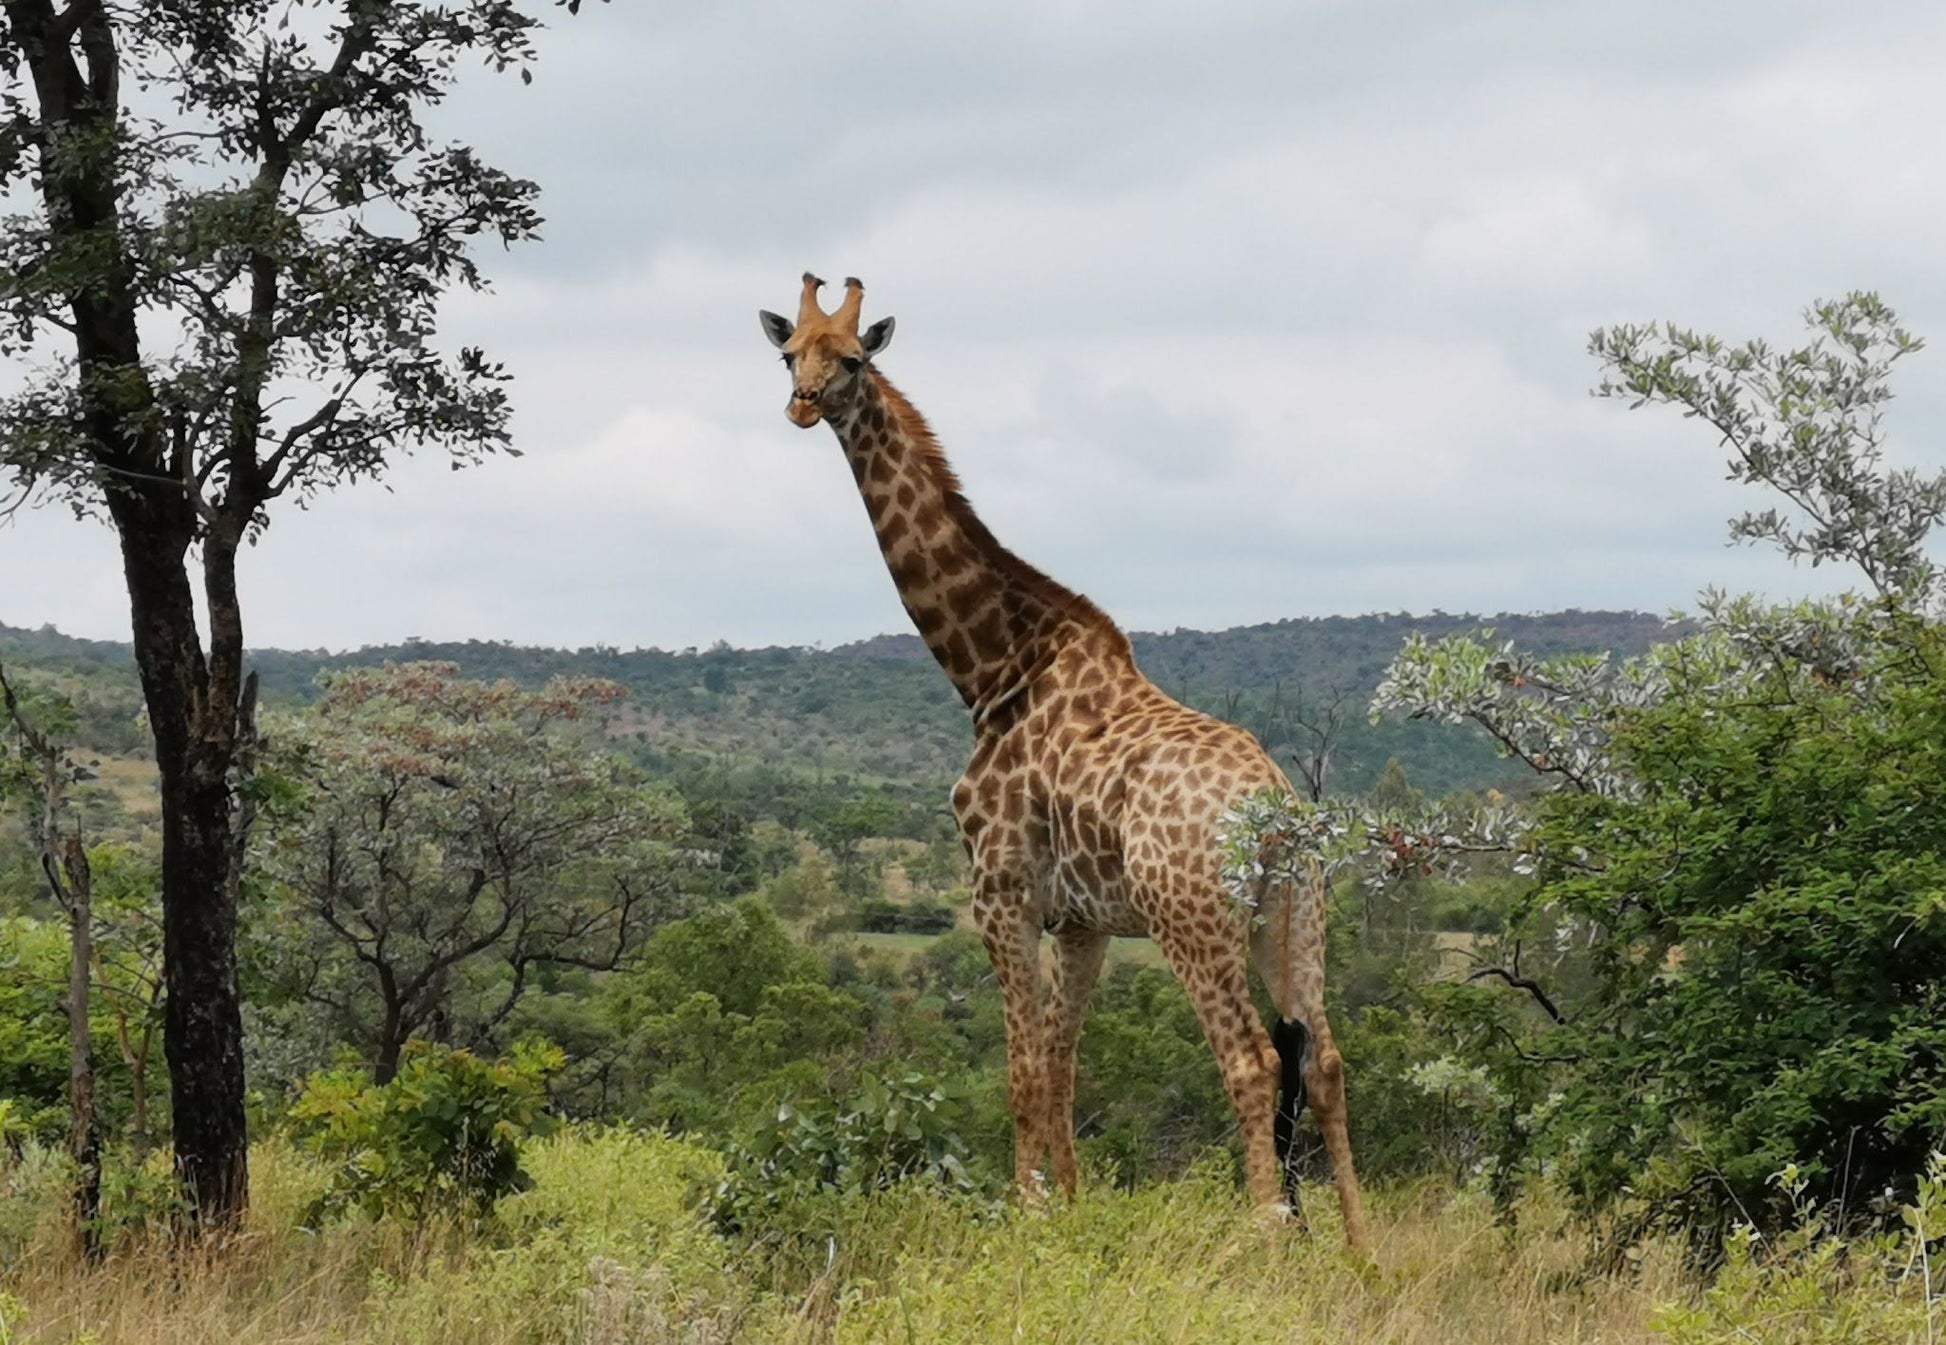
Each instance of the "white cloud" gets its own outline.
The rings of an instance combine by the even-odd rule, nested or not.
[[[516,371],[520,457],[454,476],[433,459],[402,466],[388,492],[359,488],[281,517],[246,565],[253,641],[338,646],[415,634],[629,645],[838,641],[904,625],[835,445],[784,423],[785,378],[753,322],[757,307],[790,308],[801,268],[866,277],[869,306],[902,319],[885,368],[933,419],[981,510],[1012,546],[1141,627],[1204,626],[1330,611],[1680,605],[1711,579],[1787,592],[1827,583],[1762,553],[1723,550],[1723,519],[1745,503],[1695,423],[1589,399],[1585,334],[1598,323],[1659,317],[1790,341],[1803,303],[1856,285],[1879,287],[1921,331],[1946,338],[1946,284],[1935,241],[1945,203],[1946,15],[1914,0],[1835,9],[1803,3],[1649,4],[1621,10],[1514,0],[1483,6],[999,0],[983,7],[607,6],[557,24],[533,90],[481,77],[443,113],[448,129],[547,186],[548,242],[488,260],[499,290],[453,302],[454,337],[484,342]],[[0,619],[117,636],[127,620],[109,537],[44,511],[0,533]],[[1895,421],[1906,460],[1925,461],[1946,420],[1946,378],[1922,356]]]

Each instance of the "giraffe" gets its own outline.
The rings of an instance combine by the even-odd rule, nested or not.
[[[796,322],[764,310],[759,321],[793,376],[787,418],[801,429],[826,421],[839,438],[905,611],[972,715],[976,745],[951,803],[973,871],[972,913],[1004,996],[1017,1188],[1025,1200],[1039,1198],[1045,1157],[1055,1183],[1071,1198],[1077,1181],[1072,1129],[1075,1063],[1083,1016],[1112,935],[1152,937],[1188,993],[1219,1066],[1244,1141],[1249,1194],[1260,1208],[1279,1209],[1294,1118],[1308,1093],[1331,1159],[1348,1243],[1361,1252],[1367,1237],[1347,1130],[1342,1061],[1323,1008],[1324,894],[1322,879],[1280,880],[1258,893],[1255,921],[1222,882],[1218,824],[1239,800],[1291,787],[1251,734],[1177,704],[1137,670],[1127,635],[1100,609],[1007,550],[976,515],[925,419],[872,363],[888,347],[895,321],[887,316],[859,333],[864,287],[853,277],[837,310],[826,315],[817,298],[824,282],[805,274]],[[1247,982],[1253,959],[1280,1014],[1274,1039],[1257,1016]],[[1042,935],[1053,935],[1052,983],[1042,992]]]

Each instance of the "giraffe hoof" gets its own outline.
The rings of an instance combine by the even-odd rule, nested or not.
[[[1280,1200],[1263,1206],[1259,1206],[1256,1213],[1258,1222],[1266,1226],[1281,1226],[1295,1223],[1298,1218],[1297,1212],[1289,1202]]]

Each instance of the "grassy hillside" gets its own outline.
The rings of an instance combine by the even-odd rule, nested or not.
[[[487,641],[415,642],[343,652],[263,650],[252,655],[270,699],[308,699],[322,671],[392,661],[433,659],[457,663],[468,676],[535,682],[566,673],[608,677],[631,688],[631,703],[617,730],[628,749],[652,768],[693,768],[701,761],[734,767],[770,767],[826,778],[901,785],[939,799],[964,763],[971,733],[965,711],[916,638],[898,634],[829,650],[790,648],[684,650],[550,649]],[[1495,617],[1389,614],[1290,620],[1217,632],[1136,633],[1138,663],[1167,691],[1199,709],[1236,720],[1276,746],[1292,699],[1341,693],[1345,720],[1336,789],[1361,791],[1395,755],[1420,787],[1434,794],[1501,783],[1510,775],[1483,742],[1425,725],[1366,722],[1364,710],[1383,670],[1408,633],[1437,635],[1487,626],[1541,653],[1605,650],[1636,653],[1664,633],[1662,620],[1642,613],[1573,612]],[[138,700],[128,646],[0,626],[0,657],[61,682],[80,701],[92,748],[111,752],[139,751]]]

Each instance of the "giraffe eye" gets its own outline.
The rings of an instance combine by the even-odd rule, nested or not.
[[[840,362],[847,373],[856,373],[862,366],[864,362],[862,358],[856,357],[843,357]]]
[[[785,352],[780,357],[781,360],[787,367],[794,366],[795,360],[795,354],[790,352]]]

